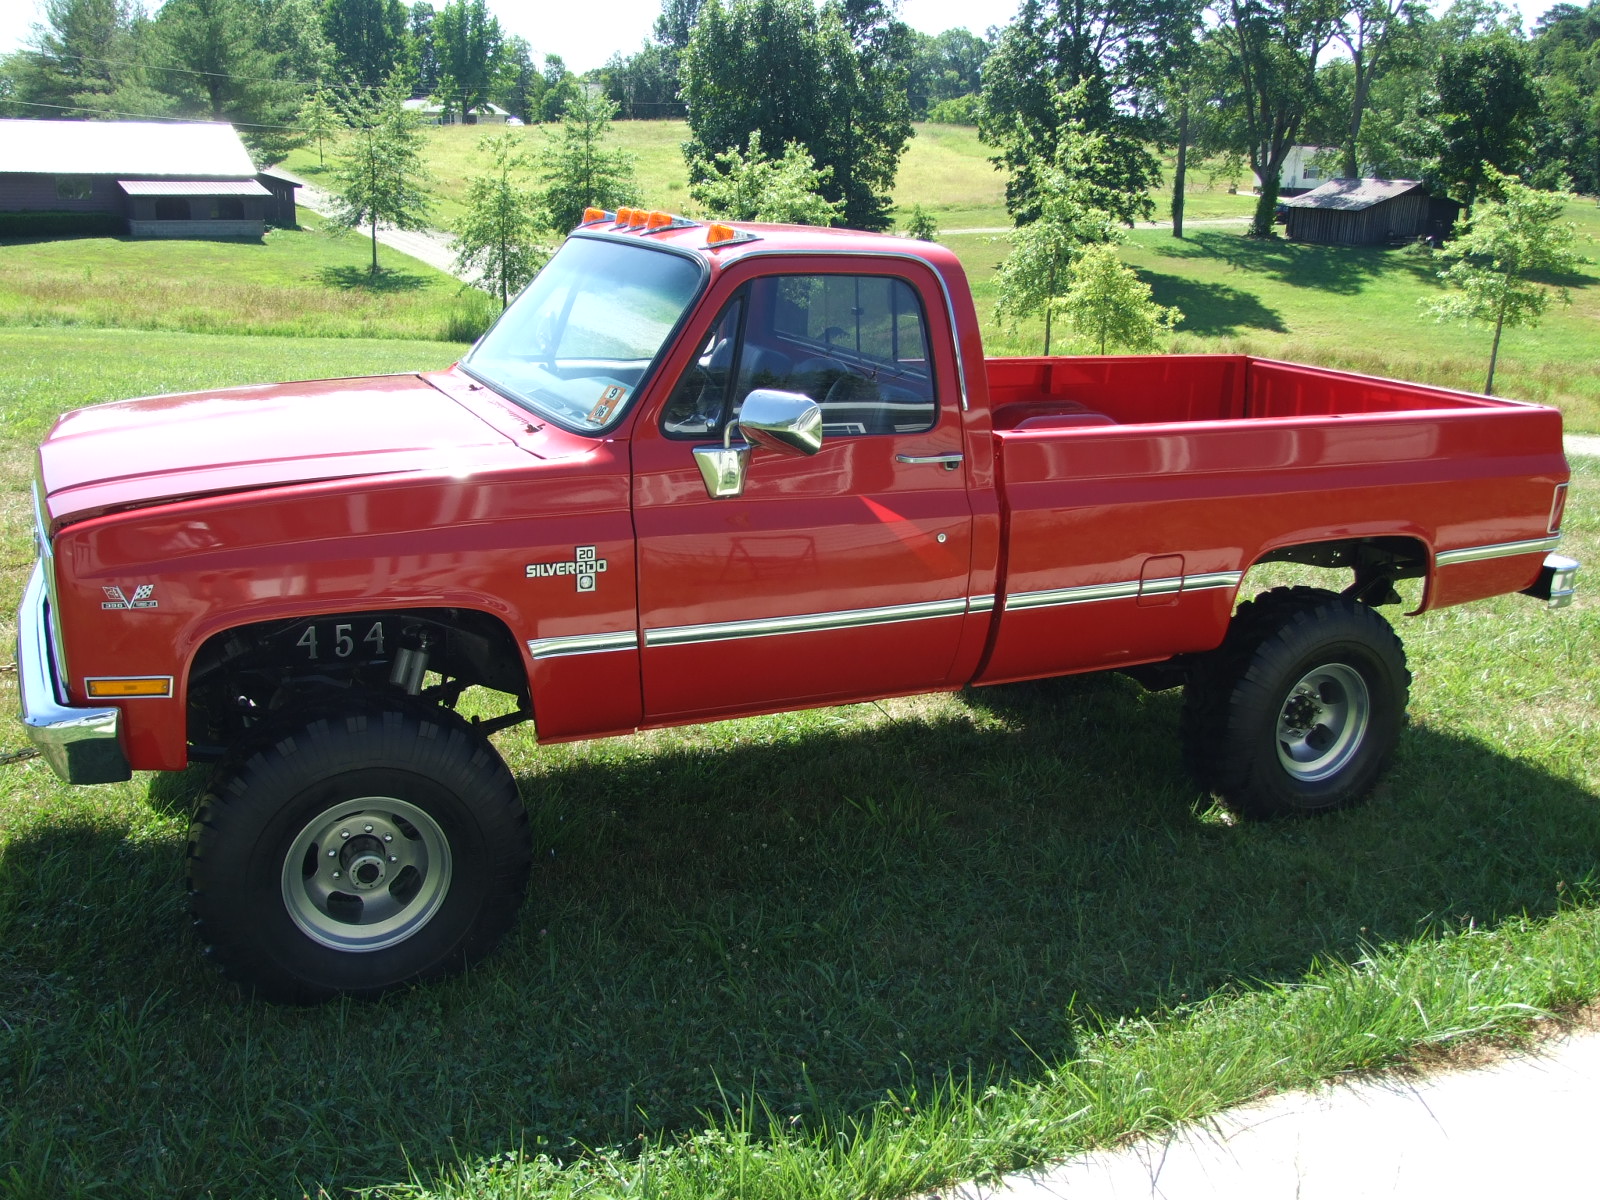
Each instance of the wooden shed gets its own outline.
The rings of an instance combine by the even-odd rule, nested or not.
[[[234,128],[223,123],[0,119],[0,226],[9,213],[80,219],[98,215],[115,223],[120,219],[133,237],[260,237],[267,222],[293,227],[296,222],[293,181],[257,172]]]
[[[1430,226],[1430,196],[1425,186],[1418,181],[1365,179],[1333,179],[1306,193],[1282,201],[1286,211],[1286,235],[1290,240],[1339,245],[1379,245],[1448,232]]]

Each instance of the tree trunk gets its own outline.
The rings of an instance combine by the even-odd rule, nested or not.
[[[1505,311],[1509,293],[1509,280],[1507,288],[1503,294],[1497,313],[1497,317],[1491,352],[1488,374],[1485,387],[1485,396],[1493,395],[1493,382]]]
[[[378,265],[377,252],[378,240],[377,236],[378,230],[378,220],[375,212],[371,219],[371,261],[370,274],[374,276],[378,273]]]
[[[1342,170],[1345,179],[1359,179],[1358,144],[1370,83],[1365,65],[1359,56],[1354,56],[1355,80],[1346,144],[1344,148]]]
[[[1186,161],[1189,121],[1188,101],[1186,95],[1180,102],[1177,154],[1174,175],[1174,187],[1171,206],[1172,220],[1172,236],[1182,239],[1186,180]]]
[[[1052,259],[1046,298],[1044,353],[1047,357],[1050,353],[1054,292],[1056,276],[1056,265]]]
[[[1274,217],[1279,193],[1281,168],[1285,155],[1281,155],[1274,160],[1270,160],[1261,174],[1261,185],[1258,199],[1250,230],[1250,236],[1264,238],[1273,236]]]

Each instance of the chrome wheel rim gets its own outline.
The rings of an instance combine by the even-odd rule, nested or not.
[[[359,797],[322,811],[304,826],[285,854],[281,876],[282,897],[288,913],[300,930],[318,944],[344,952],[372,952],[397,944],[414,935],[436,915],[449,890],[452,862],[448,841],[435,819],[419,807],[393,797]]]
[[[1327,779],[1346,767],[1359,751],[1371,719],[1372,705],[1369,690],[1360,673],[1345,664],[1326,664],[1306,673],[1289,691],[1280,710],[1276,732],[1278,760],[1287,773],[1300,782],[1316,783]]]

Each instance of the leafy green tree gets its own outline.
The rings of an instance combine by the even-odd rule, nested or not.
[[[1570,304],[1568,290],[1535,282],[1530,275],[1572,272],[1585,260],[1573,249],[1577,233],[1572,223],[1560,220],[1564,206],[1574,199],[1569,193],[1537,191],[1485,163],[1482,200],[1442,253],[1452,264],[1439,275],[1454,292],[1427,305],[1437,320],[1467,320],[1494,327],[1485,392],[1491,395],[1502,329],[1536,326],[1553,298]]]
[[[1418,53],[1417,32],[1428,15],[1418,0],[1354,0],[1335,28],[1335,36],[1349,56],[1345,64],[1348,86],[1341,89],[1343,118],[1337,139],[1318,138],[1318,143],[1339,145],[1342,150],[1340,173],[1345,178],[1358,178],[1360,174],[1362,127],[1373,98],[1373,86],[1392,68]]]
[[[378,273],[377,234],[380,223],[404,230],[419,230],[427,227],[430,177],[423,163],[418,117],[403,107],[408,91],[398,70],[378,89],[360,89],[347,107],[346,120],[351,129],[335,169],[336,224],[348,230],[369,225],[372,248],[370,274]]]
[[[161,115],[170,111],[173,103],[156,89],[151,80],[149,22],[131,0],[46,0],[42,10],[43,22],[35,28],[31,45],[7,59],[6,112],[16,117],[51,118],[137,114]]]
[[[575,88],[567,104],[559,137],[548,142],[539,159],[542,201],[552,229],[565,232],[580,223],[585,207],[593,206],[608,209],[635,203],[637,193],[632,157],[625,152],[607,148],[607,136],[616,107],[600,90],[582,86]]]
[[[1336,33],[1344,0],[1221,0],[1216,40],[1239,86],[1240,115],[1249,162],[1262,183],[1250,231],[1253,236],[1271,237],[1282,167],[1316,98],[1317,62]]]
[[[1600,0],[1593,0],[1585,10],[1571,4],[1557,4],[1542,18],[1532,45],[1537,65],[1540,99],[1533,164],[1536,179],[1554,184],[1564,176],[1578,192],[1600,193]]]
[[[1103,244],[1086,248],[1073,267],[1071,284],[1059,302],[1062,314],[1076,333],[1098,343],[1098,353],[1104,355],[1109,346],[1138,352],[1156,350],[1161,334],[1169,333],[1182,317],[1180,310],[1153,302],[1149,285],[1143,283],[1132,269],[1122,263],[1113,245]]]
[[[1436,175],[1470,210],[1490,176],[1489,170],[1516,170],[1529,151],[1538,98],[1533,79],[1531,56],[1526,44],[1506,32],[1498,31],[1446,46],[1435,77],[1433,91],[1422,106],[1430,147],[1436,156]]]
[[[690,195],[709,215],[734,220],[829,226],[839,215],[839,205],[820,195],[829,168],[818,168],[807,151],[795,141],[786,144],[782,158],[772,159],[763,149],[760,131],[751,132],[744,152],[735,149],[716,154],[711,162],[694,164],[690,173],[697,179],[690,186]]]
[[[505,40],[491,98],[493,102],[524,122],[535,123],[541,119],[542,111],[541,103],[545,88],[544,80],[533,60],[531,48],[526,40],[519,36],[513,36]]]
[[[467,181],[466,208],[455,243],[457,271],[477,271],[481,285],[499,296],[502,306],[536,274],[552,251],[539,243],[538,201],[531,186],[524,181],[533,164],[520,137],[508,130],[486,136],[478,147],[489,156],[489,169]]]
[[[915,204],[908,215],[904,228],[905,235],[914,239],[931,242],[937,241],[938,231],[936,220],[921,204]]]
[[[758,130],[771,145],[798,142],[809,151],[819,168],[828,168],[825,196],[841,204],[841,221],[854,227],[880,229],[889,226],[889,197],[901,153],[911,133],[902,48],[907,32],[880,0],[832,0],[820,13],[810,0],[708,0],[701,9],[684,60],[682,79],[692,137],[684,149],[689,162],[708,163],[720,152],[746,147],[750,132]]]
[[[966,29],[949,29],[935,36],[912,31],[909,35],[909,57],[906,64],[908,99],[913,119],[926,119],[933,107],[941,103],[975,95],[981,90],[983,63],[993,48],[991,43]]]
[[[441,84],[438,48],[436,37],[438,14],[430,0],[414,0],[408,14],[409,26],[410,56],[416,72],[415,86],[418,93],[431,96],[438,92]]]
[[[450,0],[435,21],[434,33],[440,82],[439,90],[447,108],[459,113],[464,123],[474,123],[476,112],[488,103],[503,51],[503,39],[499,23],[488,11],[486,0]]]
[[[1112,215],[1088,203],[1084,181],[1056,170],[1040,173],[1036,217],[1013,232],[1011,252],[1002,263],[996,275],[999,297],[994,314],[1001,325],[1014,331],[1022,320],[1043,312],[1045,321],[1043,354],[1050,354],[1054,311],[1071,278],[1073,266],[1090,245],[1113,244],[1121,237]]]
[[[584,90],[584,85],[567,69],[561,55],[546,54],[541,71],[541,91],[539,120],[545,122],[562,120],[572,99]]]
[[[1008,171],[1006,206],[1015,219],[1024,223],[1038,216],[1041,173],[1056,168],[1057,150],[1064,129],[1071,124],[1106,133],[1119,155],[1103,161],[1110,173],[1104,181],[1126,194],[1118,209],[1147,217],[1154,210],[1145,193],[1160,180],[1159,164],[1149,149],[1146,124],[1139,112],[1137,79],[1140,45],[1154,34],[1163,5],[1155,0],[1024,0],[1015,21],[1004,30],[984,67],[979,136],[998,151],[992,161]]]
[[[356,85],[371,89],[382,88],[396,69],[407,65],[409,60],[408,15],[400,0],[325,0],[323,12],[324,31],[344,75]]]
[[[296,122],[303,136],[316,145],[320,166],[325,166],[325,147],[337,137],[344,127],[338,103],[333,94],[325,88],[320,88],[306,95],[297,113]]]

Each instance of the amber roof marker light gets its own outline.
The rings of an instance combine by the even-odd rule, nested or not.
[[[726,223],[719,222],[709,225],[705,246],[708,250],[759,240],[758,235],[734,227]]]

